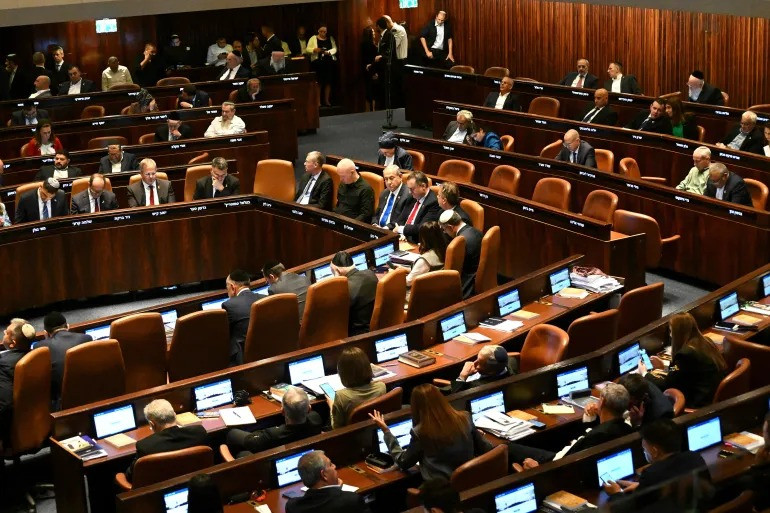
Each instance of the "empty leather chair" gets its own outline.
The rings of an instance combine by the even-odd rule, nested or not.
[[[620,174],[633,178],[662,184],[666,184],[666,179],[661,177],[645,176],[641,176],[641,173],[638,164],[634,158],[627,157],[620,160],[619,164]]]
[[[550,97],[535,97],[530,103],[528,110],[529,114],[540,116],[555,117],[559,117],[560,103],[558,99]]]
[[[708,513],[752,513],[757,511],[753,506],[754,490],[744,490],[735,498],[715,508],[709,510]],[[765,512],[768,510],[762,510]]]
[[[376,410],[384,415],[388,413],[400,410],[402,406],[403,388],[397,387],[381,396],[359,404],[351,410],[348,419],[347,425],[371,419],[368,414]]]
[[[420,152],[415,150],[407,149],[406,152],[412,156],[412,164],[413,170],[418,171],[424,171],[425,162],[425,158],[424,154]]]
[[[472,163],[465,161],[453,159],[443,161],[438,169],[437,176],[446,180],[461,182],[472,183],[475,171],[475,167]]]
[[[631,290],[623,294],[617,309],[619,313],[617,337],[621,338],[658,319],[662,316],[662,308],[664,289],[664,283],[658,282]]]
[[[191,313],[178,318],[167,354],[167,364],[169,383],[225,369],[230,364],[230,351],[229,328],[227,313],[222,308]]]
[[[165,327],[160,313],[154,312],[141,313],[129,315],[113,321],[110,328],[110,338],[117,340],[120,346],[125,370],[125,392],[129,393],[167,384],[166,363],[166,351],[167,347]]]
[[[155,142],[155,134],[153,133],[148,133],[140,136],[137,143],[141,145],[148,144]]]
[[[479,264],[475,279],[474,289],[476,294],[482,293],[497,287],[497,275],[499,264],[499,256],[501,239],[499,226],[492,226],[485,234],[482,239],[481,246]]]
[[[766,345],[756,343],[735,338],[728,335],[724,337],[723,348],[723,354],[727,363],[730,368],[736,367],[740,359],[749,359],[753,368],[759,371],[750,373],[750,388],[754,390],[770,384],[770,373],[766,372],[766,369],[770,368],[770,348]]]
[[[110,91],[121,90],[136,90],[136,91],[140,90],[140,86],[137,84],[132,83],[130,84],[118,84],[112,85],[109,89]]]
[[[727,400],[750,391],[751,389],[751,361],[747,358],[740,358],[737,363],[734,370],[722,379],[715,393],[713,401],[715,403]]]
[[[706,132],[705,128],[701,125],[697,125],[698,135],[698,139],[696,139],[700,142],[702,142],[705,140]]]
[[[164,77],[157,81],[156,86],[160,87],[161,86],[180,85],[189,84],[190,80],[186,77],[170,76],[172,77]]]
[[[80,117],[81,119],[96,118],[105,116],[105,107],[98,105],[87,105],[82,111]]]
[[[358,174],[372,187],[374,194],[374,207],[375,211],[378,207],[379,197],[384,189],[384,181],[382,176],[374,173],[365,171],[362,171]]]
[[[75,196],[89,187],[90,177],[86,177],[75,179],[71,184],[70,198],[71,197]],[[105,176],[105,183],[104,190],[112,191],[111,180]]]
[[[348,328],[350,299],[347,278],[343,277],[334,277],[325,279],[310,286],[307,291],[305,307],[301,324],[299,336],[300,349],[328,342],[344,339],[348,336]]]
[[[109,145],[114,144],[126,145],[128,142],[126,138],[122,136],[106,136],[104,137],[98,137],[90,139],[87,144],[87,149],[94,149],[107,148]]]
[[[745,178],[744,181],[751,197],[753,207],[760,210],[765,210],[769,192],[767,185],[757,180]]]
[[[197,446],[179,450],[152,454],[139,458],[134,465],[131,483],[124,473],[117,473],[115,481],[122,490],[126,491],[147,486],[179,476],[208,468],[214,465],[214,454],[212,448],[205,446]]]
[[[9,444],[3,447],[5,459],[13,459],[17,465],[22,455],[36,452],[44,446],[50,434],[52,421],[50,413],[51,401],[51,362],[50,351],[48,347],[39,347],[29,352],[18,361],[15,367],[13,383],[13,414],[11,420],[9,435]]]
[[[617,309],[612,309],[599,313],[594,313],[575,319],[568,328],[567,333],[569,337],[568,348],[564,360],[590,353],[604,347],[617,339],[617,331],[619,319],[619,313]]]
[[[30,151],[32,147],[32,143],[28,142],[21,147],[20,152],[20,156],[22,157],[26,157],[30,156]]]
[[[184,201],[188,202],[193,200],[197,181],[202,178],[211,174],[212,167],[209,163],[205,165],[194,166],[186,169],[184,188]]]
[[[540,155],[541,158],[555,159],[560,152],[563,146],[563,141],[560,139],[556,141],[547,145],[541,150]]]
[[[619,209],[613,214],[613,230],[628,235],[633,235],[641,233],[645,233],[646,251],[646,264],[648,268],[654,268],[658,266],[665,250],[667,252],[673,250],[681,237],[678,235],[674,235],[667,238],[661,238],[660,229],[656,220],[650,216]]]
[[[756,113],[757,112],[770,113],[770,104],[758,104],[749,107],[748,110],[752,111]]]
[[[332,211],[337,205],[337,201],[338,191],[340,184],[340,178],[336,166],[329,164],[323,164],[322,169],[331,177],[333,185],[332,189]]]
[[[501,444],[486,453],[472,459],[455,469],[450,478],[450,482],[453,489],[459,492],[482,485],[499,478],[505,477],[508,473],[508,452],[506,444]]]
[[[673,410],[674,417],[681,415],[684,410],[686,402],[686,399],[683,393],[679,390],[675,388],[669,388],[665,390],[664,389],[663,394],[671,401]]]
[[[514,147],[514,137],[513,137],[509,135],[502,135],[500,138],[502,144],[503,150],[504,151],[508,152],[512,152]]]
[[[374,331],[385,328],[397,325],[403,323],[404,312],[403,307],[406,294],[406,277],[409,272],[407,269],[399,267],[389,272],[378,281],[372,315],[370,322],[370,331]]]
[[[521,172],[516,168],[509,165],[499,165],[494,168],[492,172],[487,186],[492,189],[512,195],[517,195]]]
[[[462,301],[462,290],[459,272],[452,270],[443,270],[426,273],[413,280],[405,318],[405,322],[410,322]]]
[[[465,65],[455,65],[450,68],[449,72],[462,73],[471,74],[475,73],[475,69],[471,66]]]
[[[444,270],[454,270],[461,273],[464,261],[466,242],[464,237],[454,237],[447,246],[444,265]]]
[[[505,67],[500,67],[494,66],[486,69],[484,73],[484,76],[492,77],[497,78],[501,78],[506,77],[510,75],[509,69]]]
[[[290,203],[293,202],[296,188],[294,171],[294,167],[292,163],[288,161],[277,159],[266,159],[258,162],[254,178],[253,193],[270,198]]]
[[[534,370],[562,361],[566,352],[569,341],[569,336],[565,331],[555,326],[544,324],[539,324],[532,328],[527,335],[520,353],[509,353],[510,356],[519,358],[518,372],[522,373]]]
[[[614,214],[617,208],[618,198],[614,193],[603,190],[593,190],[586,198],[581,215],[606,223],[612,223]]]
[[[571,184],[564,179],[552,177],[547,177],[539,180],[536,184],[533,192],[532,201],[544,204],[562,210],[569,211]]]
[[[244,344],[244,363],[248,363],[294,351],[299,348],[299,319],[297,295],[290,293],[273,294],[251,304],[249,323]]]
[[[141,179],[141,174],[133,174],[129,179],[129,185],[139,182]],[[156,178],[159,179],[168,180],[168,176],[166,172],[158,171],[156,173]]]
[[[81,344],[70,349],[66,352],[62,387],[61,402],[62,410],[120,396],[125,393],[125,369],[121,351],[118,341],[111,339]]]
[[[42,181],[38,182],[33,182],[21,185],[16,188],[15,203],[15,207],[18,211],[18,205],[20,200],[23,195],[31,191],[37,190],[43,183]]]
[[[231,91],[228,96],[228,101],[233,102],[237,102],[238,93],[238,89]]]
[[[467,213],[471,220],[472,226],[483,232],[484,230],[484,208],[477,202],[472,200],[464,199],[460,201],[460,207]]]
[[[188,164],[196,164],[204,162],[207,162],[209,159],[209,154],[208,152],[204,152],[194,157],[188,161]]]
[[[595,156],[598,170],[603,172],[610,173],[614,173],[614,154],[612,151],[604,149],[595,149]]]

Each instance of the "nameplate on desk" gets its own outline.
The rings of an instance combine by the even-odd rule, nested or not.
[[[343,225],[343,230],[344,230],[352,232],[354,231],[354,227],[350,225],[344,224]]]
[[[452,111],[459,111],[460,109],[461,108],[457,107],[447,105],[446,107],[445,105],[445,110]]]
[[[399,137],[399,139],[398,139],[400,142],[409,143],[411,142],[411,140],[407,138],[403,137]]]
[[[579,222],[575,220],[571,220],[570,219],[569,224],[582,228],[585,228],[585,224],[581,222]]]
[[[596,129],[597,128],[581,126],[577,129],[580,131],[590,132],[595,133],[599,131]]]
[[[444,74],[444,78],[462,80],[463,78],[463,77],[459,75],[448,74]]]
[[[332,219],[321,216],[320,219],[321,222],[327,224],[331,226],[336,226],[336,221]]]
[[[545,87],[537,85],[533,85],[533,89],[543,91]]]
[[[45,158],[41,159],[41,162],[44,163],[48,164],[49,163],[53,163],[53,158]]]
[[[544,120],[536,119],[534,120],[535,124],[546,125],[548,124],[548,122]]]
[[[174,150],[177,149],[182,149],[186,148],[186,144],[175,144],[170,146],[170,149]]]
[[[7,169],[11,167],[11,164],[6,164],[4,163],[3,167],[5,168],[3,169]]]
[[[376,240],[380,238],[380,235],[375,233],[370,233],[369,235],[371,240]]]
[[[628,188],[630,188],[636,190],[640,190],[640,187],[636,184],[626,182],[627,189]]]
[[[452,152],[455,151],[455,148],[450,146],[444,145],[442,145],[442,149]]]
[[[489,195],[485,193],[479,192],[478,195],[479,198],[487,200],[489,199]]]
[[[675,142],[675,146],[680,148],[688,150],[691,147],[687,144],[678,142]]]
[[[35,227],[31,230],[33,234],[36,233],[42,232],[47,230],[47,227],[43,226],[41,227]]]
[[[632,103],[634,102],[634,99],[620,96],[616,99],[623,102]]]
[[[93,223],[93,219],[86,219],[88,220],[84,220],[72,221],[71,223],[73,227],[84,226],[89,225]]]
[[[207,206],[193,206],[188,208],[191,210],[189,211],[194,212],[205,211],[207,208]]]
[[[113,216],[113,221],[119,222],[122,221],[126,221],[131,219],[131,215],[127,214],[123,214],[125,215]]]
[[[246,200],[242,200],[226,202],[224,204],[225,208],[237,207],[242,206],[249,206],[251,205],[251,201],[247,199]]]
[[[263,207],[268,208],[272,208],[273,206],[273,204],[267,201],[265,201],[263,200],[261,204]]]
[[[268,104],[266,105],[261,105],[260,104],[259,109],[272,109],[274,106],[274,104]]]
[[[729,154],[727,153],[719,152],[718,155],[722,157],[728,158],[734,160],[740,161],[741,159],[742,158],[738,155]]]
[[[84,96],[82,97],[76,97],[74,98],[74,102],[83,101],[87,101],[91,100],[91,97],[89,96]]]
[[[106,122],[104,121],[92,121],[91,124],[91,126],[101,126],[106,124]]]
[[[232,84],[232,86],[241,86],[245,84],[245,81],[233,81]]]
[[[65,182],[67,183],[62,183],[61,186],[62,189],[71,189],[72,185],[72,182]]]
[[[768,122],[766,121],[770,120],[770,117],[766,117],[758,115],[757,116],[757,121],[763,123]]]
[[[579,171],[579,176],[582,176],[594,179],[596,178],[596,175],[592,173],[585,171]]]
[[[522,210],[526,212],[533,213],[535,212],[535,209],[525,205],[522,205]]]
[[[420,70],[412,70],[411,69],[412,73],[416,74],[420,74],[420,75],[424,74],[424,72]]]
[[[208,109],[204,112],[207,114],[216,114],[218,113],[218,109]]]
[[[299,76],[291,76],[289,77],[283,77],[283,80],[284,82],[297,81],[299,80]]]
[[[144,117],[145,121],[154,121],[158,120],[167,119],[167,115],[165,114],[158,114],[156,115],[147,115]]]
[[[501,80],[499,79],[495,79],[491,82],[495,85],[499,85],[501,82]]]
[[[632,135],[632,139],[637,140],[643,140],[643,137],[640,135]]]
[[[715,110],[712,112],[716,115],[726,116],[730,116],[730,112],[726,111],[719,110]]]
[[[168,212],[167,210],[164,210],[160,211],[156,211],[151,213],[152,216],[157,217],[166,215]]]
[[[690,203],[690,199],[688,198],[677,195],[674,195],[674,199],[677,201],[688,203]]]
[[[125,93],[129,96],[137,96],[139,95],[139,91],[133,91],[131,92],[130,92]]]
[[[744,215],[743,212],[731,209],[728,209],[728,214],[730,215],[742,217]]]
[[[502,158],[502,156],[490,153],[488,156],[493,159],[501,160]]]
[[[551,168],[551,166],[550,164],[538,162],[538,167],[541,167],[549,169]]]
[[[229,142],[233,143],[238,142],[243,142],[243,138],[242,137],[238,137],[236,138],[231,138],[230,137]]]
[[[304,214],[304,212],[300,210],[295,209],[291,209],[291,213],[298,216],[303,216]]]
[[[5,191],[5,195],[7,198],[11,198],[15,196],[16,194],[15,188],[14,190],[9,190]]]
[[[590,96],[590,93],[589,93],[582,91],[571,90],[571,93],[574,95],[587,97]]]

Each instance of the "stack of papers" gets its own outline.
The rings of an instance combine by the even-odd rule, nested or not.
[[[523,322],[519,321],[515,321],[492,317],[481,322],[479,326],[492,329],[503,332],[512,332],[523,326]]]
[[[586,276],[572,272],[570,275],[571,282],[576,287],[597,293],[607,292],[618,289],[622,287],[616,279],[610,276],[597,274],[593,274]]]
[[[560,297],[570,299],[583,299],[589,295],[589,292],[586,290],[570,287],[566,287],[558,292],[557,295]]]
[[[764,446],[764,438],[748,431],[743,431],[739,433],[735,433],[725,436],[724,441],[726,443],[756,454],[758,450]]]
[[[759,314],[765,316],[770,316],[770,305],[760,303],[753,301],[749,301],[742,306],[741,309],[749,312]]]
[[[470,332],[466,332],[454,338],[453,340],[456,341],[468,344],[474,344],[484,342],[491,341],[491,338],[479,333]]]
[[[226,426],[232,426],[252,424],[256,424],[256,419],[248,406],[242,406],[244,407],[230,408],[226,408],[219,410],[220,417]]]
[[[569,405],[559,404],[554,404],[542,403],[543,414],[547,414],[562,415],[567,414],[571,414],[575,413],[573,406]]]
[[[516,440],[535,432],[530,423],[520,419],[511,417],[501,412],[485,412],[484,415],[478,418],[475,423],[476,427],[484,430],[498,437],[510,440]]]

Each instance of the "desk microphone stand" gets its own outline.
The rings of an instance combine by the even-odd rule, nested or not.
[[[395,37],[391,28],[391,37],[386,65],[387,73],[386,96],[386,122],[382,126],[382,128],[390,130],[397,128],[397,125],[393,124],[392,93],[392,60],[395,49]]]

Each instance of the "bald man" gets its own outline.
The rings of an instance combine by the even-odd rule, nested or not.
[[[115,194],[109,190],[105,190],[106,183],[103,174],[96,173],[92,175],[89,180],[89,187],[85,190],[73,196],[71,201],[70,215],[89,213],[95,213],[119,208]]]
[[[374,195],[372,187],[359,175],[352,160],[348,159],[342,159],[337,165],[337,171],[340,177],[340,183],[338,191],[338,200],[336,205],[334,211],[339,214],[368,223],[372,219],[374,212]]]
[[[583,113],[574,120],[586,123],[589,123],[614,126],[617,124],[618,115],[609,105],[609,92],[605,89],[601,88],[596,90],[594,94],[594,101],[593,105],[589,105]]]
[[[562,149],[555,159],[556,160],[579,164],[590,167],[596,168],[597,164],[595,158],[595,151],[593,147],[585,141],[581,141],[579,133],[576,130],[572,129],[566,132],[564,136]]]
[[[50,89],[50,77],[43,75],[39,75],[34,81],[35,92],[30,95],[29,98],[43,98],[52,96]]]

